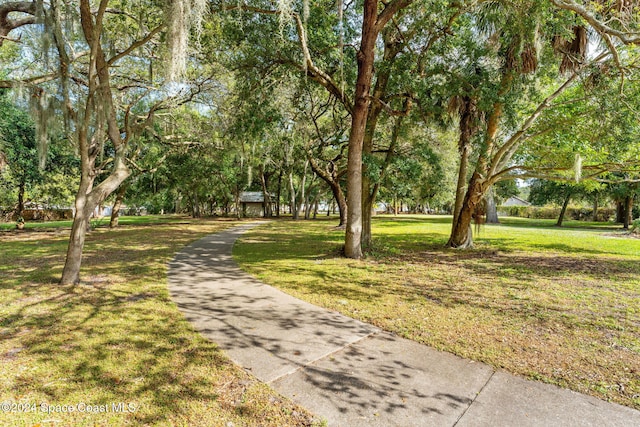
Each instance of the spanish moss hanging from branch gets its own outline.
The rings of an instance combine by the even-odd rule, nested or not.
[[[575,182],[578,183],[580,182],[582,175],[582,158],[580,154],[579,153],[575,155],[574,168],[574,174]]]
[[[48,147],[48,134],[51,120],[55,115],[55,110],[49,101],[49,97],[47,96],[46,92],[39,88],[36,88],[33,92],[30,98],[30,106],[32,114],[35,119],[35,125],[37,148],[40,168],[44,169],[46,162]]]
[[[294,13],[293,6],[294,4],[294,0],[277,0],[276,5],[277,9],[280,13],[279,14],[279,29],[280,37],[283,38],[284,36],[284,30]]]
[[[206,0],[171,0],[167,9],[167,15],[169,26],[168,42],[170,58],[167,77],[169,81],[178,81],[186,74],[186,66],[189,49],[189,37],[192,30],[195,32],[196,40],[199,40],[200,33],[202,32],[202,23],[204,16],[207,11],[208,4]]]
[[[340,74],[341,92],[344,93],[345,91],[344,65],[344,21],[343,4],[343,0],[337,0],[338,18],[339,44],[339,53],[340,57],[339,62]]]

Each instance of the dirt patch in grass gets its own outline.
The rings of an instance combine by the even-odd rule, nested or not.
[[[623,238],[640,239],[640,232],[630,231],[626,232],[621,232],[609,233],[605,234],[605,236],[615,238]]]
[[[280,396],[229,361],[216,345],[200,337],[186,321],[169,298],[166,282],[167,263],[178,249],[200,237],[233,224],[219,221],[187,221],[183,223],[157,224],[152,227],[126,226],[116,230],[98,229],[88,235],[81,285],[66,287],[57,285],[66,248],[66,239],[54,233],[3,233],[0,237],[0,338],[0,402],[15,402],[15,411],[0,411],[0,425],[120,426],[125,425],[184,426],[307,426],[318,422],[309,413]],[[96,409],[89,413],[87,406]]]
[[[242,242],[235,247],[234,254],[243,267],[263,280],[300,298],[373,324],[404,337],[529,378],[555,384],[640,410],[640,241],[608,239],[601,232],[586,230],[541,230],[531,226],[516,230],[512,227],[486,227],[475,251],[444,250],[449,224],[424,218],[408,221],[378,220],[374,233],[377,237],[371,255],[364,261],[347,260],[335,255],[344,236],[330,230],[330,224],[321,222],[277,223],[251,231],[247,237],[252,243]]]

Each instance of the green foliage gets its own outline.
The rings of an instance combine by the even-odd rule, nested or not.
[[[561,211],[560,207],[521,206],[520,206],[501,206],[498,210],[508,216],[515,217],[537,219],[557,219]],[[566,213],[566,217],[574,220],[587,221],[593,221],[593,209],[568,206]],[[615,209],[609,208],[599,208],[597,222],[608,222],[613,220],[616,214]]]
[[[30,201],[38,202],[47,205],[68,205],[73,199],[74,189],[77,179],[78,161],[64,141],[58,139],[53,142],[45,154],[47,160],[44,168],[40,168],[39,157],[40,148],[36,140],[35,125],[29,114],[13,102],[7,92],[0,94],[0,150],[7,162],[7,168],[0,173],[0,205],[16,206],[19,197],[25,202]]]
[[[505,201],[511,197],[520,195],[520,190],[515,180],[503,180],[505,181],[500,181],[494,184],[495,193],[499,201]]]

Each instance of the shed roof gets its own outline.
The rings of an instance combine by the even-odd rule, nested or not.
[[[261,192],[251,192],[245,191],[247,192],[241,192],[240,194],[239,201],[242,203],[263,203],[264,201],[264,194]]]
[[[512,196],[504,202],[501,206],[531,206],[531,203],[516,196]]]

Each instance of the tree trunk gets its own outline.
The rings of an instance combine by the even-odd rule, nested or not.
[[[495,224],[499,224],[499,219],[498,217],[497,206],[495,201],[493,185],[488,191],[485,198],[486,204],[486,223]]]
[[[469,144],[465,143],[460,150],[460,160],[456,190],[456,194],[453,211],[452,233],[456,226],[464,202],[467,179],[470,149]]]
[[[571,197],[571,193],[569,191],[565,197],[561,211],[558,219],[556,224],[554,224],[558,227],[562,227],[562,225],[568,205]]]
[[[305,219],[310,220],[312,212],[315,220],[317,213],[317,209],[318,199],[320,195],[319,191],[317,192],[313,199],[310,199],[310,195],[311,187],[310,188],[307,197],[305,215]]]
[[[394,123],[390,145],[376,184],[372,188],[371,181],[368,176],[366,163],[363,167],[362,190],[363,197],[362,218],[362,247],[365,249],[371,246],[372,240],[371,221],[380,184],[383,179],[393,157],[403,119],[401,115]],[[384,98],[388,85],[395,60],[406,44],[406,39],[397,37],[397,29],[391,26],[382,30],[382,38],[384,43],[383,58],[385,65],[377,74],[375,85],[373,89],[372,98],[380,100]],[[373,147],[375,131],[383,108],[381,103],[376,102],[371,105],[369,109],[363,142],[363,153],[370,156],[373,152]],[[408,111],[410,105],[406,104],[404,108]]]
[[[263,206],[264,217],[272,217],[271,203],[271,199],[270,195],[268,191],[268,175],[265,173],[263,164],[260,167],[261,183],[263,194],[264,201]]]
[[[324,181],[325,181],[331,190],[334,198],[338,206],[340,214],[340,221],[338,227],[342,227],[345,226],[347,219],[347,203],[344,194],[340,185],[340,174],[334,164],[330,163],[328,170],[322,169],[317,162],[313,159],[312,155],[308,152],[308,158],[312,171]],[[327,208],[327,216],[330,216],[333,206],[332,202]]]
[[[87,195],[79,191],[76,197],[76,211],[73,223],[66,257],[66,261],[60,283],[63,285],[74,285],[80,283],[80,277],[79,277],[84,243],[92,209],[87,209]]]
[[[347,220],[348,207],[347,202],[342,189],[339,184],[331,185],[331,189],[337,205],[339,213],[339,222],[338,227],[346,226]]]
[[[592,220],[595,222],[599,221],[598,220],[598,215],[599,201],[599,197],[596,195],[594,198],[593,207]]]
[[[241,210],[240,203],[240,196],[239,191],[236,187],[236,193],[235,191],[234,198],[235,210],[236,218],[239,219],[241,218],[241,213],[240,208]]]
[[[18,189],[18,202],[16,210],[17,211],[17,215],[21,216],[24,209],[24,200],[25,188],[26,184],[24,180],[21,180]]]
[[[467,189],[466,194],[456,221],[453,225],[453,229],[449,240],[447,244],[447,247],[464,249],[473,247],[473,240],[471,223],[472,223],[474,213],[479,203],[481,203],[486,191],[484,180],[482,180],[478,172],[474,172]]]
[[[93,188],[93,179],[90,174],[95,158],[91,159],[84,155],[81,163],[82,173],[81,179],[75,202],[76,213],[74,219],[60,284],[65,285],[74,285],[80,283],[80,270],[83,250],[87,229],[91,215],[96,207],[100,203],[123,183],[130,174],[124,162],[124,147],[120,147],[116,153],[113,172],[97,186]]]
[[[617,200],[616,203],[616,223],[620,224],[624,223],[625,207],[625,205],[624,200]]]
[[[383,163],[380,169],[380,175],[376,184],[371,188],[369,180],[363,177],[363,193],[366,197],[363,201],[363,228],[362,245],[365,249],[371,246],[372,242],[371,221],[374,214],[375,205],[380,186],[385,177],[389,167],[394,157],[404,117],[400,116],[395,121],[393,127],[390,143]],[[369,152],[372,148],[372,136],[365,135],[365,146]],[[370,122],[369,126],[374,126],[377,121],[377,116],[372,125]],[[405,109],[410,108],[405,103]],[[369,134],[369,129],[366,130]]]
[[[306,188],[307,172],[309,161],[305,161],[302,179],[296,202],[296,207],[297,211],[296,218],[297,220],[299,218],[301,213],[303,213],[304,204],[307,199],[306,193],[307,193]]]
[[[280,205],[282,186],[282,179],[283,173],[282,169],[281,169],[278,176],[278,183],[276,197],[276,217],[280,218],[280,213],[281,205]]]
[[[623,229],[628,230],[632,221],[633,201],[633,197],[631,196],[627,196],[624,201],[624,212],[623,225]]]
[[[297,220],[298,218],[299,210],[298,212],[297,201],[297,196],[294,185],[293,178],[293,172],[290,172],[289,175],[290,197],[290,211],[292,215],[293,220]]]
[[[118,227],[119,221],[119,214],[125,194],[127,189],[127,185],[123,184],[119,188],[117,192],[115,201],[113,205],[110,220],[109,227],[114,228]]]
[[[373,209],[373,203],[375,203],[376,195],[369,194],[363,202],[362,213],[363,222],[362,241],[362,246],[365,250],[371,246],[372,242],[372,230],[371,232]],[[363,186],[363,192],[370,190],[364,187]]]
[[[195,218],[200,218],[200,213],[199,198],[197,190],[196,189],[193,193],[192,202],[192,217]]]
[[[308,191],[306,192],[304,203],[304,217],[305,221],[310,219],[311,210],[310,195]]]
[[[361,45],[357,55],[358,72],[355,91],[355,101],[352,113],[352,120],[348,148],[347,181],[347,196],[348,212],[345,239],[345,257],[359,259],[363,257],[362,244],[362,167],[363,142],[370,103],[370,89],[372,80],[376,41],[379,30],[377,26],[377,14],[378,0],[365,0],[364,4]]]

